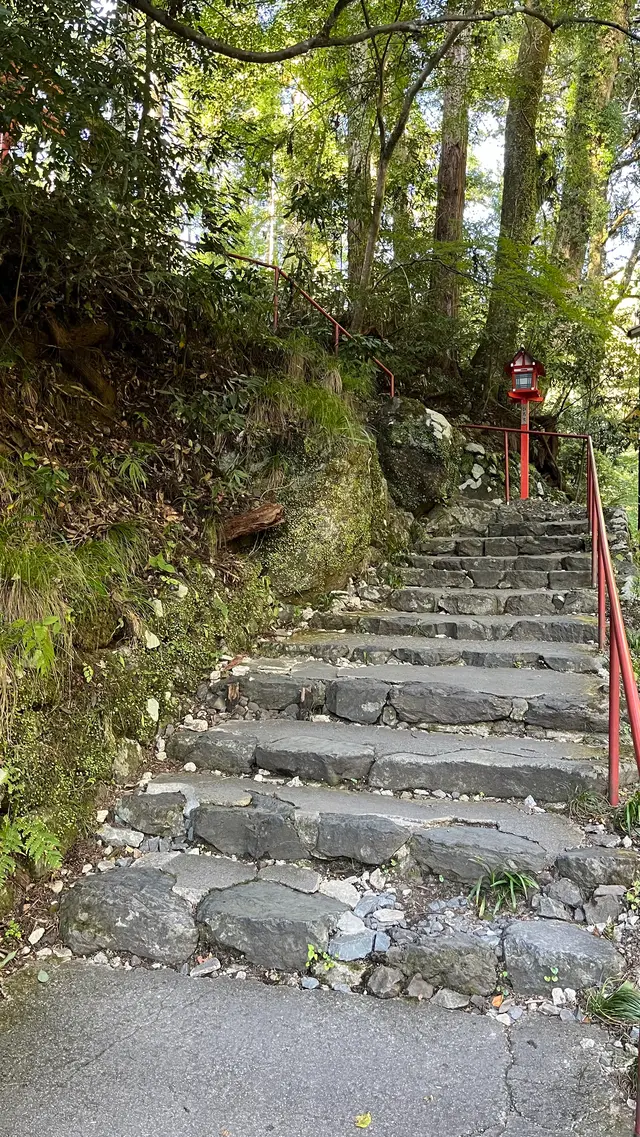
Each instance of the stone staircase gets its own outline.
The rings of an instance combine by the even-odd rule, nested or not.
[[[170,732],[159,756],[169,768],[122,798],[99,835],[104,847],[101,863],[63,896],[60,911],[61,938],[79,955],[111,950],[180,967],[194,975],[214,974],[222,965],[294,972],[291,982],[349,991],[364,986],[380,998],[405,992],[453,1006],[486,1000],[505,979],[516,995],[541,997],[551,1013],[575,1017],[575,991],[622,974],[626,967],[623,893],[640,874],[640,859],[634,848],[601,825],[579,826],[568,807],[577,798],[605,792],[606,779],[607,675],[598,649],[586,521],[580,508],[519,504],[509,507],[485,506],[455,520],[458,532],[424,535],[387,585],[373,577],[313,614],[305,631],[264,642],[260,655],[201,685],[188,723]],[[469,889],[484,875],[508,869],[538,881],[518,910],[480,920],[468,899]],[[625,761],[621,780],[635,779],[635,764]]]

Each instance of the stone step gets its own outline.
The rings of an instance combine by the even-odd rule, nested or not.
[[[429,555],[418,553],[407,553],[406,559],[414,568],[429,569],[438,568],[459,571],[468,574],[483,567],[492,572],[503,571],[507,572],[538,571],[547,573],[566,571],[586,573],[591,571],[591,553],[526,555],[518,556],[456,556],[447,554]]]
[[[259,659],[235,668],[230,679],[212,683],[209,698],[211,702],[223,694],[233,702],[242,695],[263,708],[305,717],[312,711],[352,722],[368,723],[401,721],[425,726],[509,723],[509,732],[517,733],[532,728],[565,731],[607,731],[607,680],[592,675],[525,669],[396,665],[344,666],[279,659]]]
[[[358,632],[375,635],[398,636],[417,636],[427,638],[445,637],[450,639],[487,641],[524,640],[587,644],[597,641],[597,621],[589,615],[572,615],[533,617],[507,615],[483,616],[406,613],[389,611],[367,610],[368,611],[316,612],[309,623],[313,629]]]
[[[549,536],[587,534],[589,530],[588,519],[584,515],[582,518],[554,521],[549,519],[535,520],[526,519],[522,520],[516,519],[494,521],[488,524],[488,537],[515,536]]]
[[[595,591],[590,589],[576,589],[566,592],[543,589],[475,588],[468,590],[461,588],[449,589],[407,587],[394,590],[388,600],[390,607],[401,611],[414,612],[428,612],[443,611],[451,614],[468,615],[552,615],[560,613],[576,613],[593,614],[597,608],[597,597]]]
[[[182,763],[192,762],[199,769],[234,775],[256,774],[259,770],[333,785],[360,782],[371,787],[397,792],[419,790],[483,795],[500,798],[533,796],[538,802],[566,802],[582,791],[604,792],[606,781],[606,755],[602,749],[561,741],[495,737],[485,739],[412,729],[400,731],[376,726],[364,726],[332,722],[275,720],[231,722],[202,732],[180,727],[167,741],[167,758]],[[637,774],[633,762],[622,762],[622,783],[632,784]]]
[[[451,560],[444,558],[430,558],[437,563],[428,568],[404,567],[398,569],[403,585],[427,588],[442,588],[487,589],[504,588],[520,590],[537,589],[550,589],[565,593],[570,590],[591,588],[591,571],[573,571],[562,569],[547,571],[532,569],[510,571],[503,568],[491,569],[485,563],[499,558],[450,558],[454,561],[472,560],[478,567],[471,568],[468,572],[458,569],[447,568],[437,562]],[[513,558],[514,562],[524,558]]]
[[[415,544],[415,552],[424,554],[469,557],[479,557],[484,555],[494,557],[539,556],[549,554],[567,554],[584,552],[589,546],[589,538],[579,534],[530,535],[524,534],[516,536],[498,537],[467,536],[459,534],[450,536],[420,536]]]
[[[302,658],[316,658],[333,664],[343,660],[368,664],[401,663],[426,666],[463,664],[480,667],[540,667],[558,671],[597,672],[605,667],[605,657],[596,653],[595,647],[581,644],[562,645],[541,641],[491,641],[435,639],[417,636],[376,636],[363,633],[345,633],[337,635],[326,632],[300,633],[287,640],[270,644],[262,643],[261,648],[270,654]]]
[[[144,820],[149,816],[148,796],[163,802],[177,795],[183,795],[185,836],[205,844],[222,856],[246,858],[254,861],[266,858],[288,862],[345,859],[372,866],[386,864],[405,847],[424,871],[471,884],[487,869],[510,866],[537,874],[551,867],[558,858],[583,845],[583,833],[569,818],[557,813],[531,813],[526,807],[500,801],[463,802],[446,799],[405,800],[371,792],[309,786],[292,786],[205,773],[183,771],[155,776],[144,792],[128,797],[129,816],[137,809]]]
[[[333,1137],[359,1132],[353,1122],[361,1113],[372,1116],[371,1137],[457,1136],[471,1133],[507,1137],[629,1137],[632,1115],[612,1070],[616,1053],[607,1035],[596,1027],[525,1012],[510,1028],[480,1013],[456,1013],[427,1000],[338,996],[325,990],[305,991],[283,984],[243,982],[224,974],[209,980],[186,979],[169,970],[138,967],[130,971],[78,961],[60,968],[47,986],[24,972],[7,982],[7,998],[0,1001],[0,1049],[7,1136],[16,1117],[22,1133],[62,1137],[72,1132],[100,1137],[138,1137],[142,1134],[225,1137]],[[394,989],[404,993],[410,984],[405,982]]]

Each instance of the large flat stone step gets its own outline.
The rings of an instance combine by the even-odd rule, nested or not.
[[[19,1132],[61,1137],[74,1133],[103,1137],[232,1135],[236,1137],[330,1137],[358,1133],[353,1120],[366,1111],[372,1116],[371,1137],[455,1137],[471,1133],[509,1137],[570,1137],[629,1137],[631,1114],[611,1069],[615,1052],[603,1030],[528,1013],[507,1030],[487,1015],[456,1013],[439,1006],[400,999],[375,999],[293,989],[285,984],[243,982],[224,975],[214,980],[191,980],[168,970],[108,968],[78,961],[57,969],[46,986],[24,972],[7,983],[7,998],[0,1002],[0,1063],[3,1073],[3,1137],[17,1128],[11,1119],[20,1118]]]
[[[211,684],[213,698],[224,692],[232,699],[244,695],[261,707],[278,712],[297,705],[303,712],[320,711],[348,721],[371,724],[384,720],[382,715],[410,723],[428,726],[510,722],[516,730],[530,727],[564,731],[607,731],[607,684],[603,678],[590,675],[523,669],[397,665],[343,666],[265,658],[234,669],[230,680]]]
[[[431,567],[403,567],[398,570],[403,583],[408,586],[471,589],[475,588],[550,589],[565,593],[570,590],[591,588],[591,575],[589,570],[577,571],[562,569],[552,570],[492,568],[481,562],[500,561],[500,558],[425,558],[435,562]],[[457,564],[467,561],[475,566],[466,571],[460,568],[450,568],[438,561]],[[524,558],[512,558],[513,563]],[[510,558],[502,558],[507,564]],[[543,558],[530,558],[536,560]]]
[[[456,640],[415,636],[379,636],[363,633],[345,633],[338,635],[327,632],[299,633],[290,639],[273,644],[273,654],[305,658],[312,657],[331,663],[337,663],[342,660],[369,664],[402,663],[427,666],[464,664],[469,666],[498,667],[540,667],[558,671],[597,672],[605,666],[605,660],[592,645],[573,644],[567,645],[542,641],[524,641],[504,640],[500,641]]]
[[[587,516],[557,521],[547,519],[534,520],[530,519],[501,519],[488,523],[488,537],[513,536],[550,536],[584,534],[588,534],[589,527]]]
[[[365,612],[316,612],[310,622],[312,628],[340,631],[354,631],[377,635],[435,637],[440,636],[458,640],[479,640],[483,641],[528,640],[570,643],[591,643],[597,641],[597,622],[594,617],[586,615],[572,615],[533,617],[507,615],[481,616],[397,612],[369,610]]]
[[[371,787],[395,791],[421,790],[484,795],[499,798],[534,796],[537,801],[566,802],[583,790],[603,792],[606,784],[606,758],[604,750],[564,741],[494,737],[483,739],[444,733],[355,725],[333,722],[275,720],[258,722],[243,721],[200,731],[180,727],[167,742],[168,758],[184,763],[192,762],[200,769],[235,775],[255,774],[259,769],[280,775],[336,785],[342,782],[361,782]],[[636,777],[634,763],[623,763],[622,779],[630,784]]]
[[[576,534],[531,535],[526,533],[521,535],[500,537],[468,536],[457,534],[450,536],[420,536],[416,542],[415,552],[431,555],[451,555],[469,557],[490,556],[495,557],[538,556],[548,554],[564,554],[584,552],[589,546],[589,539],[586,535]]]
[[[461,571],[467,574],[484,567],[489,571],[538,571],[548,573],[563,571],[580,572],[589,572],[591,567],[591,553],[526,555],[506,556],[459,556],[446,554],[430,555],[419,553],[407,553],[406,559],[412,567],[426,569],[437,568]]]
[[[442,611],[453,614],[468,615],[552,615],[560,613],[577,613],[594,614],[597,606],[597,596],[592,589],[580,589],[564,592],[547,589],[474,588],[470,590],[441,588],[407,587],[394,590],[388,600],[390,606],[401,611],[420,612]]]
[[[309,859],[348,859],[364,865],[384,865],[406,845],[426,871],[473,883],[488,867],[505,867],[510,864],[535,873],[549,868],[564,851],[583,845],[582,831],[565,816],[554,813],[531,813],[523,806],[497,802],[462,802],[445,799],[420,802],[371,793],[307,786],[285,786],[202,773],[177,772],[155,777],[148,785],[145,796],[182,794],[185,801],[185,822],[194,838],[222,854],[256,860],[264,858],[286,861]],[[450,846],[455,842],[455,859]]]

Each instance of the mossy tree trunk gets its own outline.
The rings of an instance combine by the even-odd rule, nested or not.
[[[588,253],[588,276],[598,277],[602,274],[604,246],[608,227],[608,209],[607,194],[608,182],[615,155],[618,118],[612,111],[611,100],[618,67],[623,38],[622,33],[613,28],[584,28],[581,36],[566,132],[566,157],[562,195],[555,241],[556,255],[571,279],[578,282],[584,273]],[[624,22],[624,11],[619,4],[614,4],[608,17],[615,22]]]
[[[506,118],[503,181],[500,228],[493,281],[484,333],[472,365],[477,383],[488,399],[502,378],[504,362],[512,357],[517,347],[520,311],[512,293],[527,263],[529,250],[534,233],[538,206],[538,163],[536,128],[552,33],[545,24],[533,18],[526,17],[514,73]]]
[[[456,271],[463,231],[469,125],[469,73],[471,57],[469,37],[466,33],[454,45],[446,64],[441,131],[441,146],[438,172],[436,214],[434,229],[434,259],[430,283],[430,297],[433,308],[441,315],[455,319],[459,312],[459,278]]]
[[[350,86],[347,99],[347,207],[348,211],[347,226],[348,282],[351,297],[357,292],[362,271],[368,227],[371,219],[372,197],[371,156],[371,130],[370,109],[364,88],[367,69],[367,44],[358,44],[350,51]]]

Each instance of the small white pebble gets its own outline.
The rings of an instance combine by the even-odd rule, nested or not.
[[[186,772],[196,772],[196,767],[195,763],[191,762],[184,763],[183,770]]]

